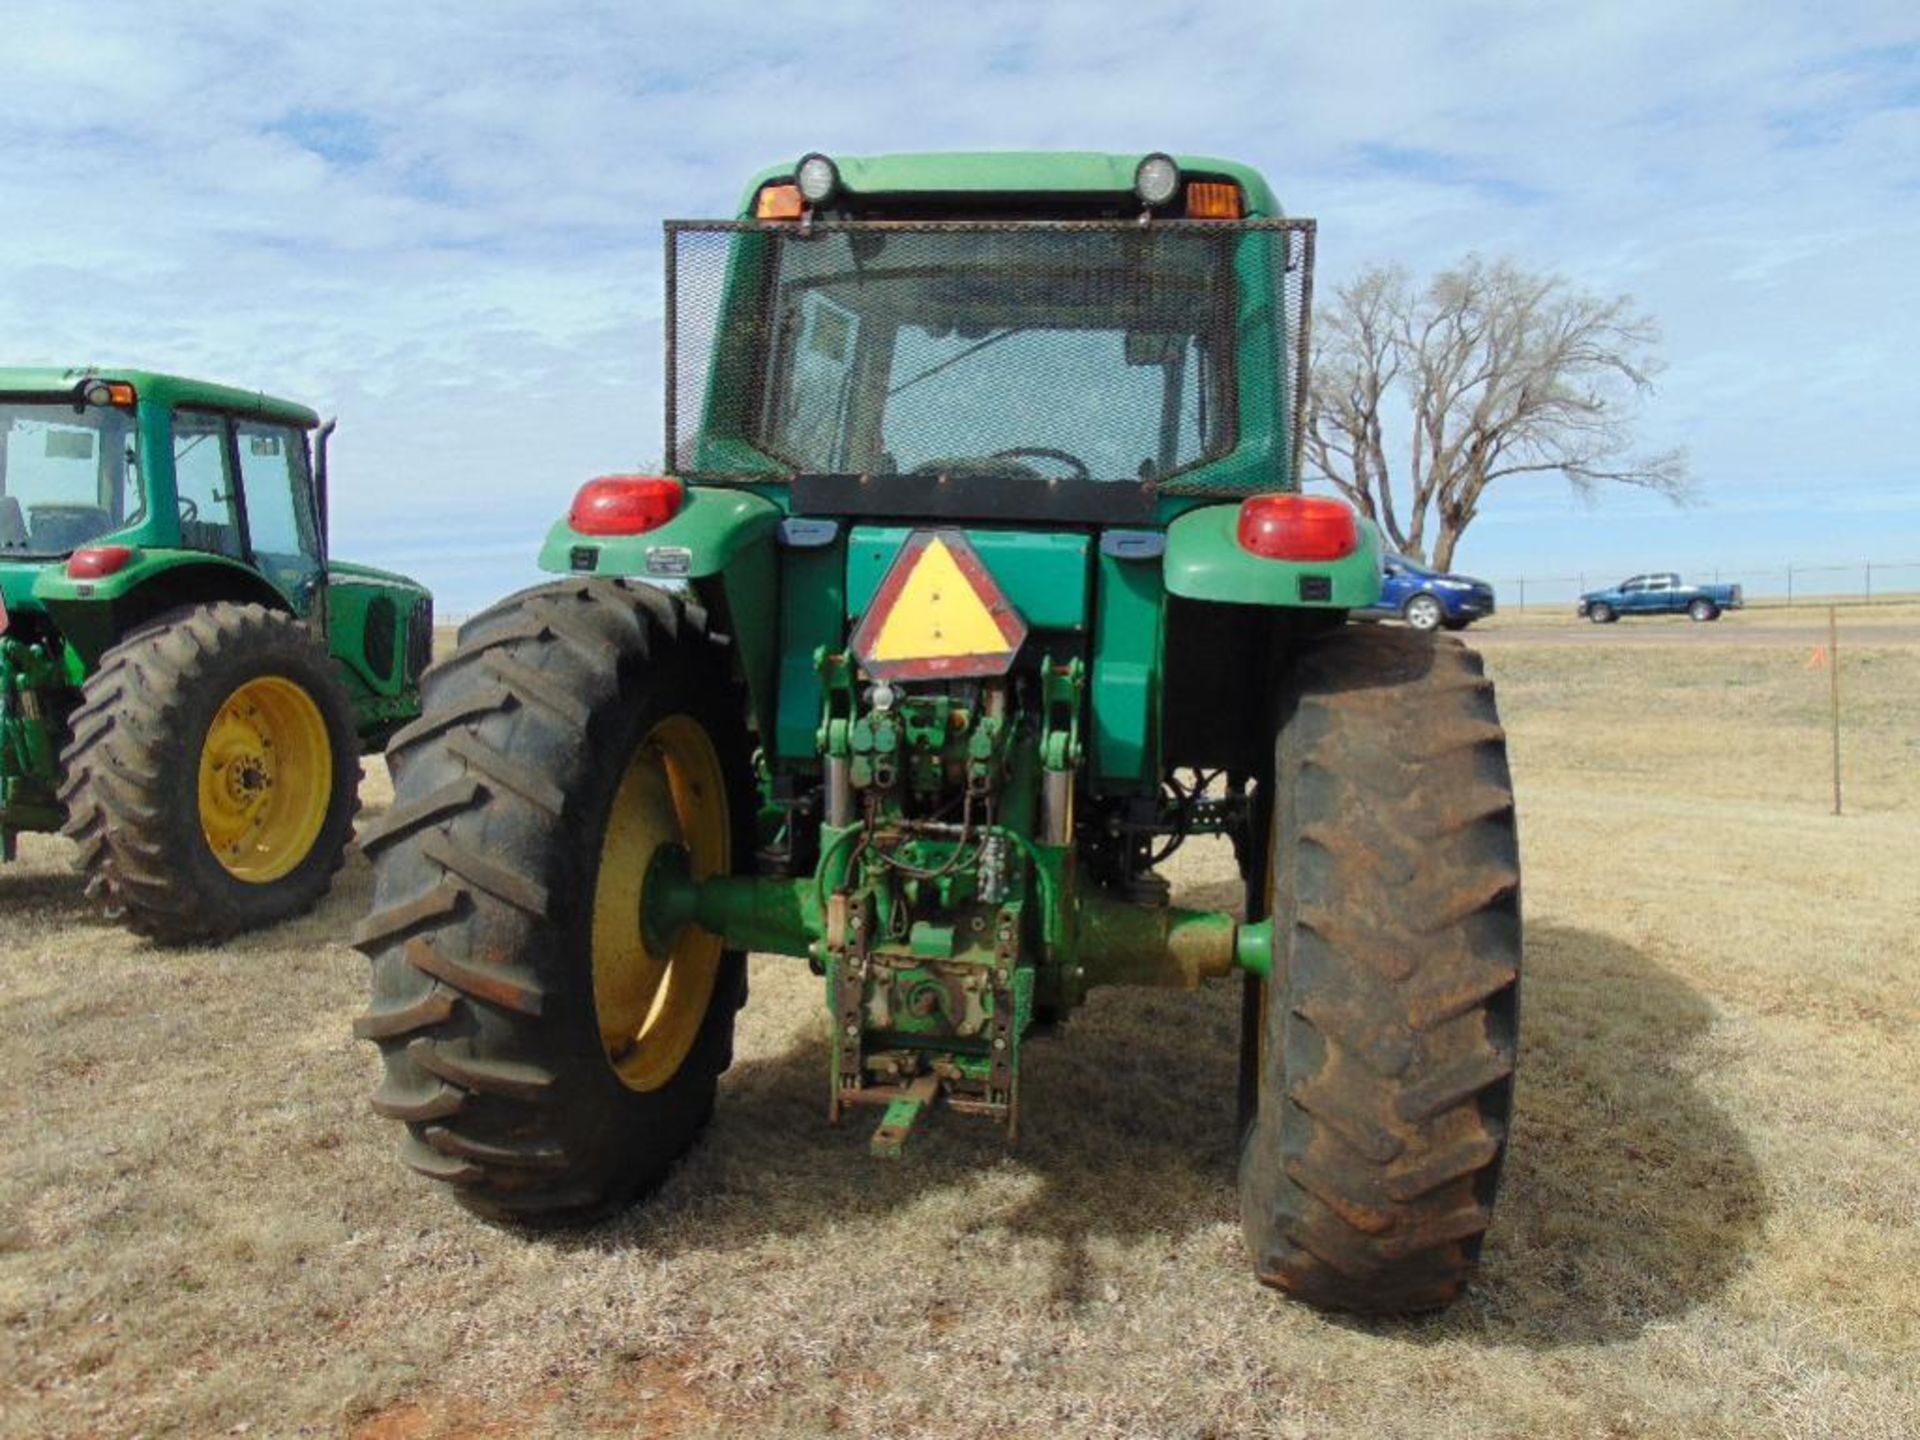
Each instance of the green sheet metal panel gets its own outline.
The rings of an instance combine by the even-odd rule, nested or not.
[[[1089,617],[1089,556],[1092,538],[1080,533],[1045,533],[961,528],[966,537],[1011,603],[1033,629],[1085,631]],[[852,530],[847,550],[846,615],[851,618],[862,615],[911,529],[903,526],[858,526]]]
[[[1088,193],[1126,196],[1132,193],[1136,169],[1148,152],[1117,153],[1038,151],[906,153],[859,156],[835,154],[833,158],[845,190],[853,195],[964,196],[969,194]],[[1245,196],[1250,218],[1273,218],[1284,214],[1265,178],[1249,165],[1217,157],[1181,153],[1173,157],[1185,175],[1219,176],[1239,184]],[[749,182],[741,201],[740,217],[750,219],[759,189],[768,182],[790,177],[792,162],[763,170]]]
[[[122,381],[133,385],[140,402],[164,409],[180,406],[205,408],[276,421],[310,429],[320,422],[312,408],[256,391],[159,372],[134,368],[76,366],[72,367],[0,367],[0,394],[66,394],[83,380]]]
[[[1160,697],[1164,625],[1164,589],[1159,558],[1122,558],[1101,552],[1097,566],[1095,639],[1089,699],[1092,736],[1091,756],[1096,790],[1108,793],[1150,793],[1159,780]]]
[[[837,538],[833,544],[811,548],[792,548],[781,551],[780,602],[780,641],[775,735],[772,748],[780,762],[813,771],[819,764],[817,736],[822,722],[823,692],[815,657],[818,650],[838,651],[845,639],[845,543]]]

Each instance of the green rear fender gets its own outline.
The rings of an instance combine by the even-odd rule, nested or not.
[[[663,526],[642,534],[627,536],[587,535],[573,529],[565,516],[552,527],[540,551],[539,565],[546,572],[628,578],[664,585],[689,584],[704,603],[723,612],[726,632],[732,638],[758,730],[763,737],[773,733],[778,626],[776,531],[784,513],[780,506],[758,494],[743,489],[689,486],[680,512]]]
[[[1166,589],[1173,595],[1192,600],[1319,610],[1352,610],[1377,604],[1381,593],[1381,547],[1376,527],[1362,517],[1358,522],[1359,546],[1352,554],[1335,561],[1298,562],[1270,559],[1250,553],[1239,544],[1236,534],[1238,505],[1208,505],[1182,514],[1169,526],[1164,568]]]
[[[274,610],[291,610],[288,599],[252,569],[226,557],[205,552],[135,548],[128,564],[114,574],[96,579],[73,579],[61,566],[48,567],[35,581],[33,595],[91,670],[106,650],[134,626],[177,606],[224,601],[258,603]]]

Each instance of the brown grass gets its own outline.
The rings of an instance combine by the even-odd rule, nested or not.
[[[1798,650],[1712,645],[1570,648],[1509,637],[1490,649],[1512,729],[1526,854],[1530,934],[1523,1069],[1514,1155],[1481,1286],[1444,1318],[1381,1326],[1325,1318],[1255,1286],[1241,1252],[1233,1187],[1234,996],[1107,992],[1033,1054],[1020,1150],[977,1123],[941,1115],[902,1165],[868,1159],[865,1128],[827,1128],[818,984],[791,962],[762,961],[714,1132],[652,1206],[574,1238],[540,1239],[479,1224],[393,1162],[391,1129],[365,1108],[377,1066],[347,1030],[362,1001],[365,963],[342,942],[368,891],[360,862],[314,918],[215,951],[157,952],[87,918],[60,843],[36,840],[0,883],[0,1435],[614,1435],[1675,1436],[1909,1437],[1920,1433],[1920,945],[1920,649],[1862,644],[1848,653],[1850,778],[1858,814],[1826,815],[1824,683]],[[1189,903],[1225,903],[1232,871],[1218,848],[1192,849],[1177,874]]]

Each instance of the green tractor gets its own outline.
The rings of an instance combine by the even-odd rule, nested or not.
[[[510,597],[464,626],[456,653],[426,676],[423,717],[395,737],[396,805],[369,837],[377,894],[356,939],[372,960],[372,1006],[357,1028],[385,1057],[375,1110],[406,1125],[401,1157],[488,1218],[547,1223],[598,1218],[655,1188],[711,1117],[752,952],[792,957],[821,977],[829,1116],[876,1106],[875,1153],[894,1157],[936,1104],[1020,1129],[1025,1048],[1101,985],[1243,984],[1240,1195],[1251,1260],[1260,1279],[1330,1308],[1401,1313],[1445,1305],[1468,1281],[1487,1229],[1506,1138],[1516,1039],[1520,922],[1514,803],[1491,683],[1458,641],[1345,622],[1380,594],[1379,538],[1344,504],[1299,493],[1297,470],[1314,224],[1286,217],[1253,169],[1200,157],[986,154],[806,160],[756,178],[738,219],[666,225],[666,473],[592,480],[546,539],[540,563],[565,578]],[[1246,892],[1234,911],[1178,907],[1158,867],[1183,840],[1230,836]]]
[[[164,943],[209,942],[306,911],[325,893],[353,830],[360,755],[419,714],[418,678],[431,653],[431,597],[405,578],[327,558],[326,444],[330,430],[310,409],[250,392],[138,370],[0,368],[0,853],[12,861],[20,832],[63,830],[77,842],[87,893],[104,914]]]

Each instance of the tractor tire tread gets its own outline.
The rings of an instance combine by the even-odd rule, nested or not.
[[[71,718],[62,761],[66,835],[76,843],[85,892],[104,915],[155,941],[171,944],[212,942],[307,912],[324,896],[341,866],[357,812],[359,748],[351,704],[333,663],[295,616],[257,604],[220,602],[171,610],[132,629],[104,654]],[[292,873],[265,884],[245,885],[230,878],[204,846],[193,790],[181,793],[182,778],[198,776],[201,713],[211,692],[252,677],[243,667],[270,663],[290,671],[323,715],[333,756],[334,782],[319,837]]]
[[[374,907],[354,938],[372,964],[373,1002],[359,1023],[381,1051],[384,1074],[373,1108],[408,1125],[400,1156],[410,1168],[447,1183],[460,1203],[488,1219],[545,1226],[597,1220],[658,1184],[703,1127],[727,1056],[743,964],[729,956],[696,1047],[667,1086],[644,1097],[668,1119],[618,1158],[609,1158],[609,1124],[596,1099],[620,1084],[605,1058],[588,994],[565,967],[570,946],[591,913],[591,857],[581,849],[592,803],[621,757],[609,750],[647,687],[694,676],[687,700],[738,728],[739,764],[747,764],[743,712],[701,611],[650,587],[597,578],[554,582],[511,597],[465,622],[456,653],[425,673],[422,717],[396,736],[395,802],[365,845],[375,865]],[[445,1015],[418,1007],[436,993],[452,997]]]
[[[1356,625],[1327,633],[1299,656],[1286,679],[1276,765],[1276,823],[1269,863],[1274,867],[1276,950],[1256,1081],[1259,1103],[1245,1134],[1242,1162],[1243,1217],[1256,1271],[1264,1281],[1327,1308],[1374,1314],[1408,1313],[1449,1304],[1469,1282],[1489,1223],[1506,1137],[1517,1033],[1520,875],[1505,741],[1482,665],[1458,640]]]

